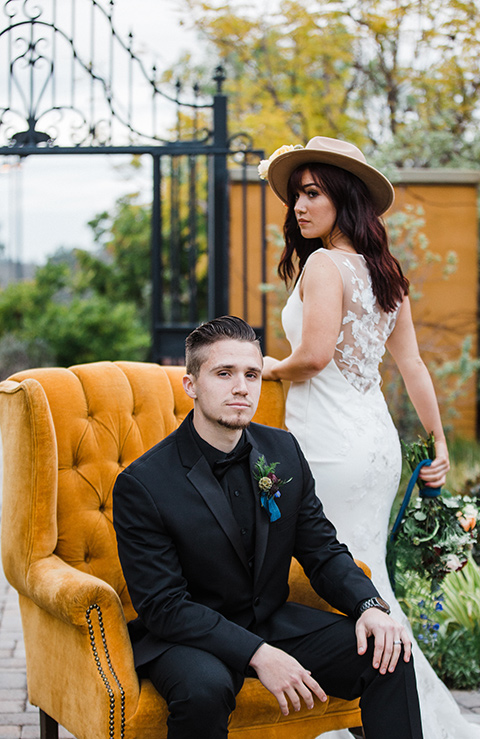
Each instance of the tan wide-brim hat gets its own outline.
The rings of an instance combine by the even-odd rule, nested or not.
[[[374,204],[379,215],[385,212],[392,204],[394,200],[394,190],[392,185],[382,173],[368,164],[362,152],[353,144],[336,139],[320,136],[316,136],[309,141],[305,147],[288,147],[290,150],[278,154],[274,153],[269,161],[267,176],[269,184],[274,192],[284,203],[288,205],[287,188],[289,178],[296,168],[302,165],[312,163],[323,163],[333,165],[352,173],[365,183],[371,194]]]

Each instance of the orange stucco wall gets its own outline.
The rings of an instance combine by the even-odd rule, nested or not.
[[[478,329],[478,224],[477,195],[478,177],[475,173],[419,171],[400,172],[395,183],[396,199],[392,210],[402,210],[408,205],[422,208],[425,224],[421,229],[427,238],[432,251],[443,257],[452,250],[456,252],[458,260],[456,271],[445,280],[440,266],[433,264],[421,286],[421,298],[412,302],[418,337],[426,363],[458,359],[465,336],[472,336],[472,354],[477,357]],[[262,213],[259,181],[255,175],[245,188],[232,177],[230,208],[231,250],[230,265],[230,312],[245,318],[253,325],[261,326],[261,241],[259,225]],[[265,194],[265,205],[267,229],[267,259],[266,280],[273,288],[267,295],[267,329],[265,341],[268,354],[281,358],[290,350],[281,329],[280,313],[287,296],[285,289],[276,275],[276,267],[282,245],[268,231],[273,225],[281,235],[285,208],[267,187]],[[477,377],[472,377],[455,403],[459,415],[450,422],[456,434],[469,438],[475,437],[477,421]],[[247,260],[245,265],[243,243],[247,244]],[[243,212],[248,214],[247,223],[243,225]],[[243,199],[245,190],[247,199],[245,206]]]

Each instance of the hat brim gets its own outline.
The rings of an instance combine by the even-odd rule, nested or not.
[[[364,182],[370,193],[377,212],[380,215],[387,211],[394,201],[394,188],[387,178],[375,168],[365,163],[348,156],[339,153],[305,148],[306,149],[297,149],[280,155],[271,161],[268,171],[268,182],[273,191],[288,206],[287,188],[290,177],[296,168],[302,165],[312,163],[323,163],[333,165],[350,172]]]

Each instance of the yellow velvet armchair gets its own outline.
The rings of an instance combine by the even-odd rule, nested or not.
[[[189,411],[191,402],[182,389],[183,368],[131,362],[100,362],[66,368],[44,368],[20,372],[0,384],[0,415],[4,460],[2,535],[2,557],[6,577],[19,594],[26,653],[29,701],[40,708],[41,739],[58,737],[58,723],[79,739],[166,739],[167,706],[148,680],[139,680],[133,666],[133,657],[126,624],[135,615],[119,562],[112,520],[112,489],[118,472],[173,430]],[[274,698],[256,679],[247,679],[238,697],[237,707],[231,717],[230,734],[245,739],[307,739],[329,730],[361,725],[358,703],[331,698],[326,703],[283,717]],[[264,382],[256,422],[279,426],[283,425],[284,397],[280,383]],[[290,597],[322,608],[329,607],[316,596],[297,562],[292,563]]]

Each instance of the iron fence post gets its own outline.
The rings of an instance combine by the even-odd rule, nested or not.
[[[151,305],[152,327],[152,360],[156,361],[160,354],[159,337],[159,327],[164,319],[163,310],[163,297],[162,242],[161,205],[161,157],[157,154],[152,155],[153,165],[153,185],[151,219],[151,273],[152,286]]]
[[[209,260],[210,269],[209,274],[208,307],[209,319],[229,313],[229,220],[227,154],[228,148],[227,125],[227,97],[221,92],[224,76],[222,70],[218,68],[216,78],[218,89],[213,101],[213,146],[222,150],[210,158],[209,196],[208,200]]]

